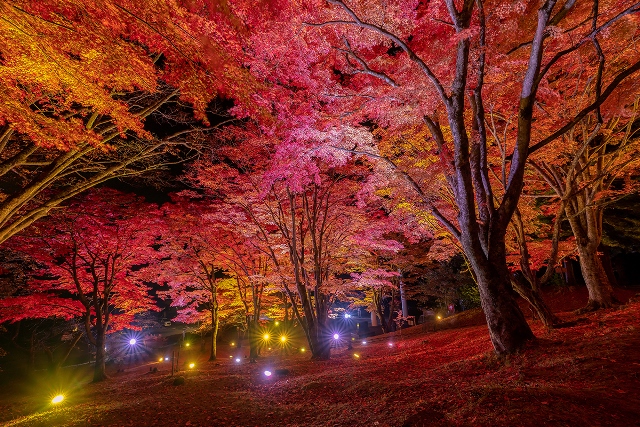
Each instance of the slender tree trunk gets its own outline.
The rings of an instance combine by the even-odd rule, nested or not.
[[[534,310],[546,328],[552,328],[560,321],[551,311],[540,295],[539,291],[535,288],[524,278],[522,274],[517,274],[512,277],[512,285],[513,287],[523,299],[525,299]]]
[[[258,345],[259,341],[258,332],[258,323],[256,319],[252,319],[254,320],[249,320],[248,325],[249,342],[250,352],[250,363],[256,363],[258,356]]]
[[[603,267],[602,263],[597,253],[597,249],[590,245],[580,245],[578,242],[578,249],[581,271],[589,294],[587,306],[580,310],[581,312],[597,310],[598,309],[611,307],[616,302],[610,282]]]
[[[217,347],[218,323],[218,312],[217,307],[211,308],[212,324],[212,337],[210,357],[209,360],[211,361],[216,360],[217,352]]]
[[[96,358],[94,368],[94,373],[93,382],[99,382],[107,379],[105,361],[105,335],[106,331],[104,327],[96,326],[95,330],[96,332]]]

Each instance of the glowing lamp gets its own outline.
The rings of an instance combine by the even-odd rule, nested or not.
[[[266,370],[265,369],[264,374],[266,377],[270,377],[272,374],[272,372],[268,370]]]
[[[263,337],[264,340],[268,340],[270,339],[270,335],[268,334],[264,334]]]
[[[339,333],[338,335],[337,333],[333,335],[333,337],[336,341],[337,340],[339,339]]]
[[[186,343],[185,346],[188,347],[190,346],[190,343]]]
[[[300,350],[301,352],[305,352],[305,348],[303,346]]]
[[[236,362],[238,363],[242,361],[241,360],[240,358],[236,358],[235,361]]]
[[[389,347],[393,347],[393,343],[389,342],[388,345]]]
[[[229,358],[233,358],[232,354],[231,356],[230,354]]]
[[[129,340],[129,344],[131,345],[135,345],[137,342],[138,341],[134,338],[132,338]]]
[[[165,359],[164,358],[160,357],[159,360],[159,362],[161,362]]]
[[[275,324],[275,326],[278,326],[279,325],[279,321],[276,321]]]
[[[194,363],[190,363],[189,366],[189,368],[193,369],[195,366],[195,364]]]
[[[280,339],[280,341],[284,343],[287,339],[286,336],[281,336]]]
[[[367,341],[365,340],[361,342],[363,343],[361,344],[366,345],[367,343]]]
[[[59,394],[54,397],[53,396],[52,402],[53,404],[57,404],[62,402],[64,400],[64,396],[61,394]]]
[[[351,316],[351,315],[347,313],[346,312],[344,317],[347,319],[352,317]]]
[[[165,359],[165,361],[169,361],[169,357],[165,357],[164,361]]]
[[[360,358],[360,355],[355,353],[354,354],[355,359],[356,358]]]
[[[440,316],[439,314],[437,317],[438,320],[441,320],[442,318],[441,314]]]
[[[235,343],[233,342],[230,343],[231,346],[235,346]]]

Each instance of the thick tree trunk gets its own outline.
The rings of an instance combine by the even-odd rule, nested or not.
[[[215,319],[212,319],[212,336],[211,349],[210,356],[209,360],[211,361],[216,360],[217,354],[217,343],[218,327],[218,323],[217,314],[216,312]]]
[[[330,340],[333,335],[327,326],[328,314],[328,298],[316,288],[315,294],[316,296],[316,321],[313,336],[314,343],[313,347],[312,356],[312,360],[328,360],[330,357]]]
[[[250,363],[256,363],[258,356],[258,345],[259,341],[258,332],[258,324],[256,320],[250,320],[248,325],[249,341],[250,354],[249,359],[250,357]]]
[[[512,295],[512,288],[510,276],[506,264],[506,258],[504,252],[493,251],[490,255],[488,262],[482,255],[476,259],[470,257],[471,264],[476,274],[482,307],[485,314],[492,343],[497,354],[505,354],[512,353],[523,347],[526,342],[535,338],[521,310]],[[474,253],[468,249],[467,253]]]
[[[589,295],[587,305],[580,312],[590,311],[610,307],[616,302],[610,281],[609,281],[600,259],[597,253],[597,249],[590,245],[583,245],[578,244],[578,251],[581,270]]]
[[[104,328],[100,328],[96,327],[96,357],[94,369],[94,373],[93,382],[98,382],[107,379],[105,361],[105,332]]]

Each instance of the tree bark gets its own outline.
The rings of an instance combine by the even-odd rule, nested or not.
[[[94,371],[93,382],[99,382],[104,380],[108,378],[106,374],[105,357],[105,335],[106,331],[105,328],[96,325],[96,358],[94,367]]]
[[[488,260],[476,257],[469,258],[476,275],[479,288],[481,303],[486,318],[491,340],[497,354],[505,354],[514,352],[524,346],[526,342],[535,338],[521,310],[513,297],[510,276],[506,264],[506,258],[504,252],[495,251],[489,254]],[[468,249],[468,253],[474,252]]]
[[[212,321],[212,337],[210,357],[209,360],[211,361],[216,360],[217,354],[217,347],[218,323],[218,313],[217,306],[211,309]]]
[[[533,308],[545,327],[552,328],[560,321],[551,311],[540,295],[539,291],[532,286],[523,276],[522,274],[515,274],[512,278],[512,286],[518,293]]]
[[[578,250],[581,270],[589,295],[587,304],[580,312],[592,311],[602,308],[607,308],[611,307],[615,304],[616,300],[614,296],[611,284],[607,276],[597,252],[597,248],[592,245],[582,245],[578,243]]]

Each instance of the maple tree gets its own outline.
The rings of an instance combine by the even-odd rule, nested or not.
[[[192,324],[200,322],[212,330],[210,360],[215,360],[217,356],[217,344],[218,332],[222,324],[230,319],[242,308],[235,294],[235,286],[236,278],[231,276],[224,269],[223,249],[226,236],[216,220],[211,215],[211,210],[208,204],[195,201],[190,202],[174,195],[173,201],[162,206],[163,218],[161,226],[155,230],[159,237],[155,242],[158,247],[158,255],[143,272],[146,279],[170,288],[158,292],[158,296],[170,300],[172,307],[177,307],[178,314],[174,321]]]
[[[594,113],[565,135],[556,147],[560,155],[554,159],[535,159],[530,162],[560,200],[574,235],[582,274],[589,292],[589,299],[585,310],[610,307],[615,300],[610,281],[605,271],[598,253],[602,238],[602,224],[605,207],[617,199],[635,190],[638,186],[632,179],[639,162],[636,154],[638,141],[634,125],[635,114],[624,124],[618,117],[606,123],[599,123]]]
[[[207,104],[218,94],[247,100],[255,83],[229,52],[234,52],[234,38],[240,35],[224,1],[201,4],[177,1],[158,1],[146,2],[101,0],[89,3],[66,0],[20,0],[0,4],[0,39],[0,84],[0,243],[49,213],[55,207],[85,190],[115,177],[126,177],[156,170],[190,153],[193,144],[199,143],[213,114]],[[207,25],[214,19],[217,25]]]
[[[10,239],[10,244],[45,267],[33,273],[26,294],[3,298],[0,313],[0,321],[16,321],[29,318],[46,318],[79,319],[84,326],[86,336],[96,349],[94,381],[105,380],[105,335],[125,328],[137,329],[133,322],[137,314],[157,309],[147,287],[136,273],[139,267],[155,255],[152,246],[154,242],[153,230],[158,222],[158,213],[136,197],[105,189],[88,193],[80,199],[76,199],[63,211],[59,211],[39,225],[31,227],[28,232]]]
[[[511,294],[510,276],[506,263],[505,236],[522,191],[525,167],[530,153],[549,151],[549,144],[566,133],[591,112],[606,114],[629,101],[637,91],[631,76],[640,69],[640,63],[631,41],[637,31],[638,4],[631,2],[582,2],[549,0],[540,4],[489,2],[469,0],[420,3],[344,1],[332,0],[288,4],[277,11],[278,26],[271,20],[254,40],[256,57],[251,63],[252,70],[280,87],[265,95],[280,112],[281,120],[294,130],[284,133],[289,140],[299,139],[302,131],[315,136],[331,128],[340,134],[346,122],[353,124],[373,122],[397,134],[403,129],[422,127],[430,133],[425,159],[435,153],[431,177],[440,175],[446,191],[436,189],[437,182],[417,179],[394,160],[404,160],[402,151],[389,157],[376,151],[376,147],[361,140],[317,138],[317,146],[378,158],[390,171],[404,177],[424,208],[460,243],[477,279],[492,341],[497,353],[513,352],[534,336]],[[496,191],[488,155],[492,141],[486,125],[486,109],[496,109],[513,118],[500,124],[509,138],[504,192]],[[453,212],[441,211],[438,196],[448,192],[455,204]],[[567,108],[566,95],[575,90],[588,92],[589,96],[571,102],[574,108]],[[282,31],[281,25],[289,25],[290,32]],[[563,111],[558,115],[546,113],[550,110]]]

